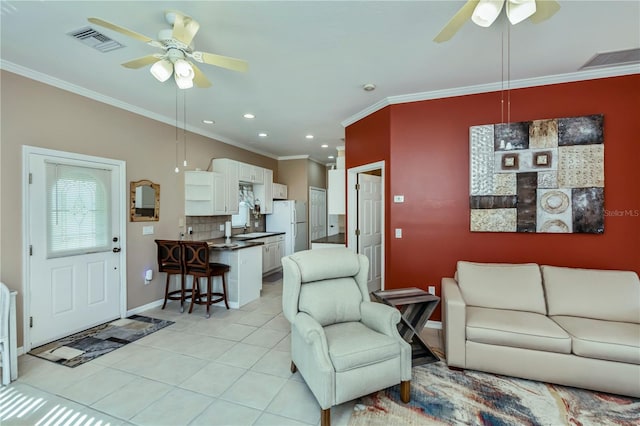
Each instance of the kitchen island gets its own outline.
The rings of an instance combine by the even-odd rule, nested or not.
[[[262,287],[263,257],[263,250],[264,242],[258,239],[268,236],[277,235],[281,233],[268,233],[239,234],[230,238],[219,238],[205,240],[210,248],[210,261],[230,265],[230,270],[226,277],[229,308],[237,309],[259,298]],[[220,280],[216,280],[214,287],[222,286]],[[224,306],[224,302],[219,302],[216,306]]]

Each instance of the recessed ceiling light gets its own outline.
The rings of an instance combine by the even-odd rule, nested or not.
[[[268,136],[268,134],[264,132],[260,132],[262,133],[258,133],[258,136],[263,138]]]
[[[214,124],[215,122],[213,120],[205,119],[201,121],[205,124]]]
[[[363,85],[363,90],[366,91],[372,91],[376,89],[376,85],[372,83],[368,83]]]
[[[326,144],[321,145],[322,148],[328,148],[328,145]]]
[[[313,139],[314,137],[313,135],[309,134],[308,134],[304,137],[307,139]]]
[[[328,156],[328,159],[332,159],[336,158],[332,155]]]
[[[243,115],[244,118],[251,119],[255,118],[255,115],[250,113],[247,113]]]

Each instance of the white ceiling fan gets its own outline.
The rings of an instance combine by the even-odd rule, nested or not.
[[[549,18],[559,10],[560,6],[557,1],[553,0],[468,0],[446,25],[434,39],[434,41],[440,43],[451,39],[460,28],[470,19],[479,26],[489,27],[498,17],[506,3],[506,13],[510,22],[514,25],[528,18],[535,23],[539,23]]]
[[[192,59],[197,62],[213,65],[232,70],[244,72],[248,67],[247,62],[239,59],[194,50],[193,40],[199,28],[199,24],[192,18],[180,12],[170,10],[165,12],[165,17],[172,29],[161,30],[158,35],[158,41],[144,35],[120,26],[95,17],[88,18],[89,22],[115,31],[146,43],[154,47],[163,49],[164,53],[151,54],[122,64],[126,68],[137,69],[152,63],[150,71],[157,80],[163,82],[173,75],[179,88],[183,89],[192,88],[194,83],[199,87],[203,88],[210,87],[211,83],[195,64],[188,59]]]

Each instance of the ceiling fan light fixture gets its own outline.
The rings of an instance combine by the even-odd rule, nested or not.
[[[183,59],[179,59],[174,62],[174,70],[177,77],[182,78],[186,78],[190,80],[194,79],[195,73],[190,63]]]
[[[175,80],[177,85],[179,89],[189,89],[193,87],[193,78],[184,77],[180,77],[177,73],[174,73]]]
[[[164,82],[170,78],[173,73],[173,65],[167,58],[162,60],[158,61],[151,66],[150,71],[153,76],[160,82]]]
[[[536,11],[536,0],[507,0],[506,12],[509,20],[511,24],[515,25],[519,23],[533,15]]]
[[[482,27],[488,27],[496,20],[500,13],[503,7],[505,0],[480,0],[474,10],[471,18],[474,23]]]

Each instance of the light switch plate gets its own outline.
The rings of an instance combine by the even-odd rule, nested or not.
[[[394,195],[394,203],[403,203],[404,201],[404,196],[402,195]]]
[[[151,224],[151,226],[143,226],[142,233],[144,235],[150,235],[154,234],[154,228]]]
[[[428,286],[428,292],[433,295],[435,295],[435,286]]]
[[[395,231],[395,238],[402,238],[402,229],[400,228],[396,228]]]
[[[219,231],[220,231],[224,232],[225,230],[225,226],[224,224],[220,224],[219,227]]]

